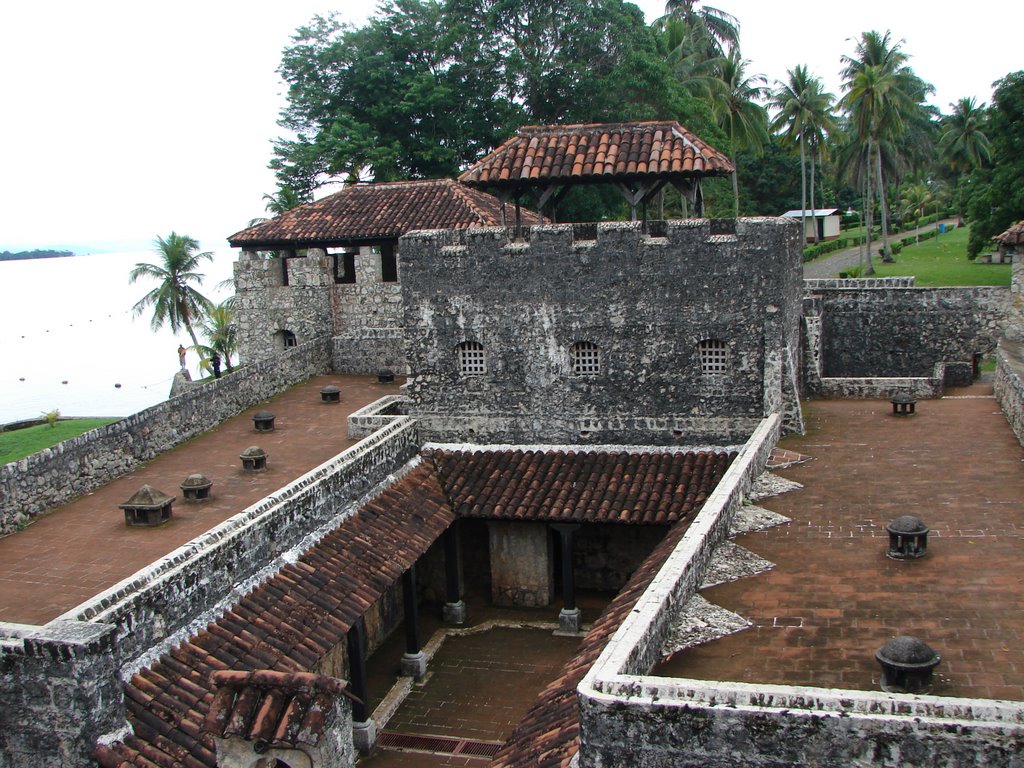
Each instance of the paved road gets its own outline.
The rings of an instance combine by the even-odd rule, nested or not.
[[[836,278],[840,272],[862,264],[861,247],[854,247],[829,254],[804,264],[804,278]],[[936,228],[937,224],[933,223],[919,228],[921,233]],[[940,222],[954,227],[957,220],[948,217]],[[878,241],[872,241],[873,259],[877,258]],[[909,230],[893,237],[896,239],[914,234],[915,230]]]

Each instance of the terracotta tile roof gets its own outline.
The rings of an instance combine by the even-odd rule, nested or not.
[[[1016,245],[1024,243],[1024,220],[1017,222],[1002,233],[994,237],[993,239],[1003,245]]]
[[[238,232],[228,238],[233,247],[305,246],[309,245],[353,243],[395,239],[412,230],[460,228],[501,225],[500,201],[492,195],[464,186],[451,179],[357,184],[317,201],[297,207],[263,223]],[[539,224],[541,219],[530,211],[522,211],[523,224]]]
[[[491,768],[568,768],[579,747],[579,721],[576,689],[613,634],[622,623],[682,538],[690,522],[684,521],[673,526],[659,544],[637,569],[624,587],[602,613],[584,639],[576,656],[563,667],[559,676],[545,688],[512,733],[509,739],[490,764]]]
[[[339,695],[351,696],[344,680],[308,673],[287,673],[270,670],[252,671],[215,671],[210,679],[216,690],[204,723],[204,730],[216,737],[239,737],[248,741],[259,742],[268,747],[294,748],[301,744],[316,745],[323,734],[329,713]]]
[[[624,180],[647,177],[686,177],[724,175],[733,172],[734,166],[728,158],[675,121],[653,122],[522,127],[517,134],[458,176],[460,182],[481,187],[510,187],[537,184]]]
[[[704,452],[620,452],[491,450],[465,451],[434,449],[426,452],[436,468],[456,516],[501,519],[641,524],[668,524],[678,521],[698,509],[724,473],[735,454]]]
[[[135,733],[115,745],[98,745],[92,756],[104,768],[181,765],[190,768],[217,766],[213,738],[204,728],[213,698],[210,679],[215,672],[266,670],[291,674],[313,670],[324,656],[344,639],[349,628],[441,534],[454,518],[443,497],[432,466],[425,461],[399,482],[368,503],[294,563],[285,565],[278,573],[255,589],[214,623],[133,676],[124,688],[128,719]]]

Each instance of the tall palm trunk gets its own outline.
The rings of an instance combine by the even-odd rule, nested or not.
[[[799,139],[800,147],[801,171],[801,225],[802,243],[806,245],[806,221],[807,199],[807,179],[806,168],[805,145],[805,138],[804,131],[801,130]]]
[[[738,171],[734,170],[732,177],[732,181],[734,196],[734,217],[739,219],[739,200],[738,177]]]
[[[816,208],[814,183],[815,175],[815,148],[812,142],[810,157],[811,166],[810,171],[810,202],[812,214],[814,218],[814,241],[816,244],[820,242],[818,220],[815,212]]]
[[[863,277],[872,276],[874,272],[871,256],[873,220],[873,198],[871,178],[871,143],[869,140],[867,150],[867,160],[865,170],[864,195],[865,206],[866,246],[866,260],[863,272]]]
[[[881,224],[882,250],[882,258],[883,262],[890,263],[894,261],[889,250],[888,239],[888,211],[885,196],[885,192],[884,177],[882,167],[882,161],[880,142],[877,146],[877,187],[879,199]]]

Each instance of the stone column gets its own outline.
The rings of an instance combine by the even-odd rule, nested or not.
[[[456,526],[454,522],[445,531],[443,535],[446,590],[446,600],[443,610],[443,619],[445,623],[453,625],[464,625],[467,620],[466,606],[461,594],[461,563],[458,534]]]
[[[366,646],[365,622],[361,616],[347,633],[347,650],[350,682],[352,693],[360,700],[352,702],[353,742],[357,750],[364,754],[371,754],[375,746],[377,735],[377,726],[370,716],[365,666]]]
[[[400,664],[402,676],[411,676],[418,680],[422,679],[426,672],[426,658],[421,649],[418,615],[415,563],[402,575],[404,614],[404,621],[406,640],[406,651],[403,655]]]
[[[581,613],[575,602],[575,582],[573,566],[574,540],[574,534],[581,527],[577,524],[552,524],[551,528],[559,533],[561,545],[563,604],[559,617],[559,632],[575,634],[580,633],[581,621]]]

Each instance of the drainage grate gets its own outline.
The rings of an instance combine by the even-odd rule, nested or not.
[[[477,757],[495,757],[504,743],[426,735],[411,734],[383,731],[378,735],[377,746],[390,749],[419,751],[437,754],[462,755]]]

